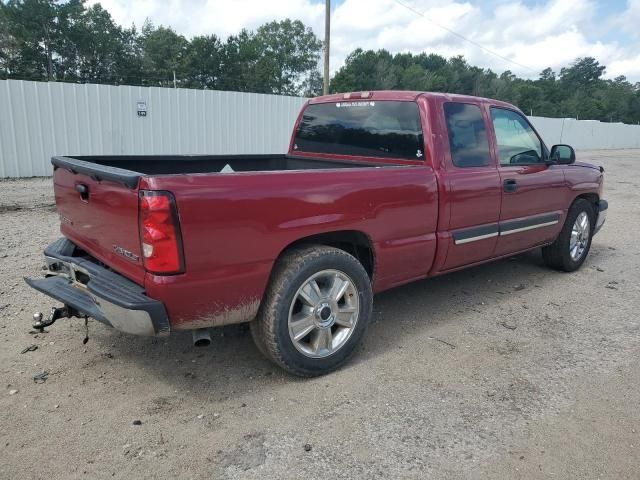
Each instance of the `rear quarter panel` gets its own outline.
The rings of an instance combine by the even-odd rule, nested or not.
[[[355,230],[367,234],[373,246],[375,259],[374,290],[378,291],[426,276],[434,257],[438,201],[435,175],[429,166],[392,166],[388,167],[263,173],[250,174],[182,175],[142,178],[140,188],[167,190],[173,193],[176,199],[183,237],[186,274],[165,277],[146,274],[145,287],[150,296],[164,302],[175,330],[242,322],[253,318],[257,311],[275,260],[293,242],[312,235],[340,230]]]

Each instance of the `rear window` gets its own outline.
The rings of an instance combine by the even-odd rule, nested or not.
[[[489,165],[490,161],[488,138],[482,113],[477,105],[450,102],[444,104],[444,110],[448,133],[451,156],[453,164],[457,167],[479,167]]]
[[[423,158],[423,140],[417,104],[412,102],[384,101],[348,101],[336,103],[316,104],[307,106],[295,134],[293,150],[305,152],[368,156],[387,158],[399,158],[417,160]]]

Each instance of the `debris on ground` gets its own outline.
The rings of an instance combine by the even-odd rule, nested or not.
[[[428,339],[434,340],[444,344],[448,346],[452,349],[456,349],[457,348],[456,345],[453,344],[444,340],[434,337],[429,336]]]
[[[514,291],[520,291],[525,289],[527,287],[523,284],[519,284],[514,287]]]
[[[307,444],[304,445],[304,449],[307,453],[308,452],[312,450],[312,445],[307,443]]]
[[[504,320],[506,321],[499,322],[498,325],[510,330],[515,330],[517,327],[518,326],[511,322]]]
[[[20,391],[16,389],[11,389],[13,390],[9,390],[9,395],[14,395],[18,393]]]
[[[48,378],[49,372],[46,370],[44,370],[39,373],[34,375],[33,379],[35,383],[40,384],[45,383]]]
[[[24,354],[28,352],[32,352],[38,349],[38,345],[35,344],[31,344],[23,349],[20,354]]]
[[[138,419],[134,419],[136,420],[133,420],[132,424],[136,426],[142,425],[142,421]]]

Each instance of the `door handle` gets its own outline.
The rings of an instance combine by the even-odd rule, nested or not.
[[[506,192],[510,192],[510,193],[518,191],[517,190],[517,181],[514,179],[505,179],[503,183],[503,190]]]

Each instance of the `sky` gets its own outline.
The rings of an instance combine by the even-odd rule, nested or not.
[[[611,79],[623,74],[632,82],[640,81],[640,0],[593,1],[589,0],[485,0],[333,0],[332,5],[330,64],[332,73],[342,66],[347,55],[357,47],[374,50],[384,48],[392,52],[433,52],[445,56],[464,55],[470,64],[500,72],[509,70],[521,77],[534,78],[547,66],[557,71],[579,57],[591,56],[607,66],[606,77]],[[313,29],[321,40],[324,35],[324,0],[89,0],[88,4],[101,3],[122,26],[140,25],[148,18],[156,25],[170,26],[187,38],[202,34],[215,34],[224,38],[245,28],[252,30],[269,21],[287,18],[298,19]],[[466,37],[470,42],[463,39],[448,30]]]

